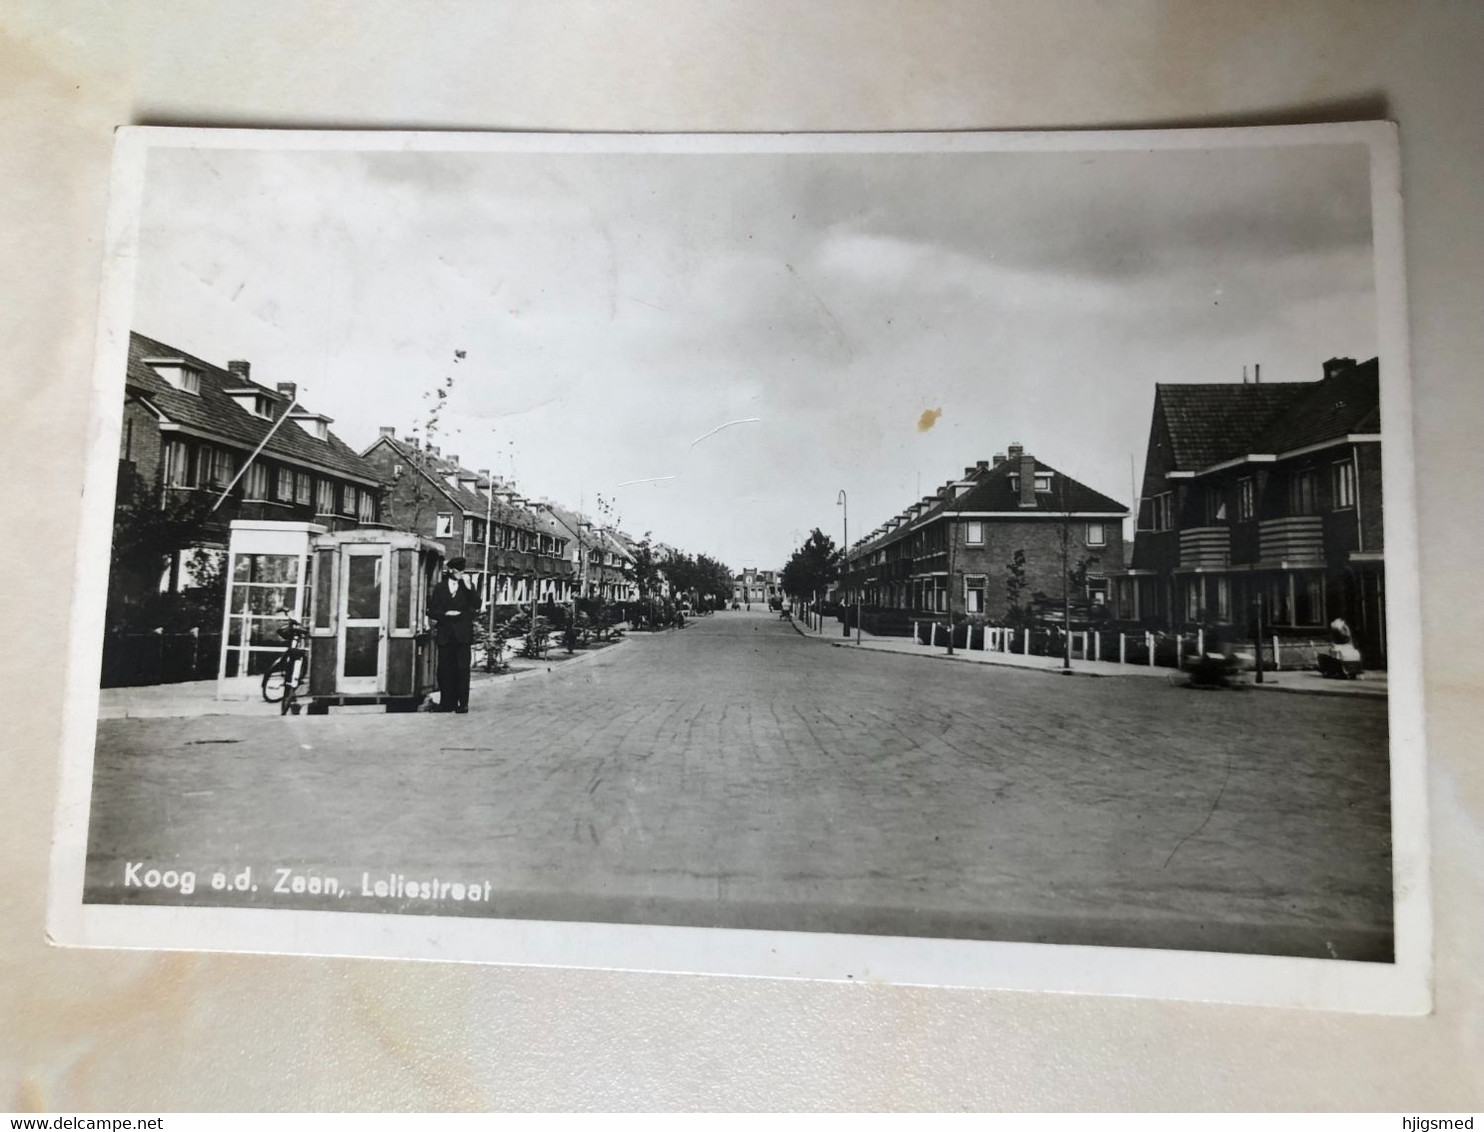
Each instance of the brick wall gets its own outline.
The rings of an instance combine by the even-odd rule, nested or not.
[[[1356,444],[1358,463],[1357,472],[1361,529],[1364,550],[1368,553],[1378,553],[1384,550],[1382,463],[1382,445],[1373,443]]]
[[[120,438],[120,460],[132,464],[135,472],[144,479],[145,487],[153,491],[159,484],[160,465],[162,449],[161,435],[157,418],[137,402],[126,398],[123,413],[123,423]]]
[[[1008,603],[1008,567],[1017,549],[1024,551],[1026,584],[1022,605],[1037,592],[1060,598],[1063,582],[1062,521],[1042,518],[1038,520],[986,520],[984,546],[970,546],[964,540],[964,528],[959,531],[953,554],[954,573],[985,576],[985,615],[992,619],[1004,616]],[[1090,572],[1103,574],[1123,569],[1124,560],[1122,521],[1110,519],[1102,523],[1105,546],[1088,546],[1087,537],[1088,519],[1069,520],[1068,568],[1073,570],[1081,559],[1095,554],[1099,561],[1090,567]],[[955,577],[954,608],[963,610],[962,583]]]

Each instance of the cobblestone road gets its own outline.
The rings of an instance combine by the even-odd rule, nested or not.
[[[802,638],[770,614],[722,613],[673,633],[637,637],[564,672],[475,691],[472,714],[111,720],[100,723],[87,899],[225,903],[1113,944],[1388,959],[1392,940],[1385,702],[1184,690],[1146,679],[1079,679],[836,648]],[[464,902],[361,895],[391,875],[469,885]],[[196,870],[193,895],[127,884],[129,866]],[[250,868],[257,892],[212,892],[205,877]],[[334,877],[341,893],[275,893],[279,867],[310,888]]]

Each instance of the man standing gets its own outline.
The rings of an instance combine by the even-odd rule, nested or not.
[[[477,592],[463,580],[466,559],[458,557],[446,561],[443,579],[435,585],[428,601],[428,617],[435,623],[438,664],[439,703],[433,711],[467,713],[468,707],[474,623],[480,612],[481,601]]]

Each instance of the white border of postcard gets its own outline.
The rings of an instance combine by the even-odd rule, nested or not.
[[[1160,131],[751,135],[518,134],[291,131],[126,127],[116,133],[73,614],[70,632],[60,791],[50,881],[48,936],[55,943],[74,946],[374,957],[1122,995],[1399,1014],[1427,1013],[1431,1004],[1431,923],[1412,429],[1397,132],[1386,122],[1302,126]],[[862,153],[1107,151],[1343,144],[1369,145],[1382,407],[1386,430],[1385,476],[1395,962],[1391,964],[1151,949],[589,923],[566,923],[260,909],[82,905],[112,507],[145,163],[150,148],[409,151],[416,152]]]

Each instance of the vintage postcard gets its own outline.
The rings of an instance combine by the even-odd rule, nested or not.
[[[49,932],[60,944],[376,956],[1143,995],[1385,1012],[1429,1010],[1430,927],[1411,431],[1396,132],[1383,122],[1161,133],[640,136],[125,129],[118,132],[75,604]]]

